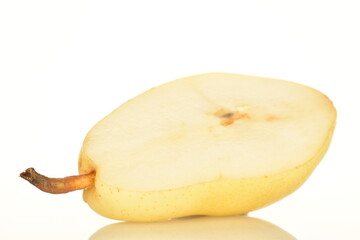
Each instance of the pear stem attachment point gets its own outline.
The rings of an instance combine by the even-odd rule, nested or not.
[[[20,178],[21,177],[26,180],[39,189],[45,192],[55,194],[67,193],[73,191],[84,189],[94,186],[95,176],[95,172],[90,173],[81,175],[70,176],[62,178],[49,178],[36,172],[34,168],[29,168],[20,174]]]

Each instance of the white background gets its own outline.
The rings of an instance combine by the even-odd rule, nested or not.
[[[0,141],[0,178],[0,239],[87,239],[100,228],[115,221],[98,216],[82,201],[81,192],[58,195],[44,194],[17,176],[28,167],[33,167],[49,176],[60,177],[77,173],[77,157],[85,134],[99,120],[123,102],[150,88],[172,80],[194,74],[209,72],[227,72],[248,74],[289,80],[311,86],[323,92],[332,99],[338,111],[338,122],[332,144],[326,156],[310,178],[297,192],[275,204],[249,214],[275,224],[299,239],[360,239],[360,186],[360,129],[359,98],[360,62],[360,7],[357,0],[326,1],[314,0],[292,1],[271,0],[233,1],[221,0],[143,1],[127,0],[99,1],[87,0],[39,1],[2,0],[0,4],[0,101],[1,108]]]

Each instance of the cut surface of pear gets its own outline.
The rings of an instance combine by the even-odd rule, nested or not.
[[[236,74],[208,73],[176,80],[152,89],[123,104],[102,120],[87,134],[80,154],[79,169],[80,174],[96,171],[95,186],[84,190],[84,199],[96,212],[109,218],[134,221],[153,221],[191,215],[226,215],[246,213],[272,203],[295,191],[308,177],[324,155],[330,143],[336,120],[336,112],[330,100],[320,92],[309,87],[285,81]]]

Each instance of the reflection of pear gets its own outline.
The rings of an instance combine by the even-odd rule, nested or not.
[[[274,239],[279,240],[295,240],[295,238],[280,228],[266,221],[246,216],[231,216],[229,217],[203,217],[183,218],[174,220],[150,223],[136,223],[124,222],[112,224],[104,227],[93,234],[90,240],[115,240],[120,239],[125,240],[132,239],[137,240],[148,239],[172,239],[177,240],[182,239],[186,240],[193,239],[204,239],[208,240],[217,239],[235,239],[258,240],[270,240]]]

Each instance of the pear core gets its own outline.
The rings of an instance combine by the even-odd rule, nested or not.
[[[96,171],[95,186],[84,190],[84,200],[97,212],[109,218],[133,221],[154,221],[197,214],[204,215],[228,215],[244,213],[266,206],[284,197],[297,189],[309,176],[324,155],[330,143],[336,120],[336,111],[329,99],[317,90],[302,85],[280,80],[234,74],[216,73],[208,73],[176,80],[152,89],[125,103],[111,113],[92,128],[85,138],[79,160],[79,169],[80,175]]]

